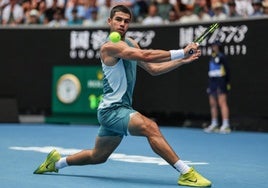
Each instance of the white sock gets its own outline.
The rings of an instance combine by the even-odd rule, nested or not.
[[[218,126],[218,120],[216,119],[212,119],[211,121],[211,125],[214,126]]]
[[[186,174],[190,169],[190,167],[181,160],[179,160],[173,165],[176,170],[177,170],[182,174]]]
[[[68,164],[65,156],[64,158],[62,158],[58,161],[55,163],[55,168],[57,169],[61,169],[68,166]]]
[[[222,125],[222,126],[227,127],[229,127],[229,119],[224,119]]]

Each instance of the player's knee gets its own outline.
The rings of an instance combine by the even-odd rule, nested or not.
[[[109,156],[106,155],[101,153],[94,153],[92,156],[92,160],[94,164],[98,164],[105,163],[107,160]]]
[[[147,136],[161,136],[159,128],[157,124],[158,123],[153,122],[155,121],[150,121],[145,127],[146,130],[145,131]]]
[[[106,157],[101,157],[97,159],[97,164],[105,163],[106,162],[108,158]]]

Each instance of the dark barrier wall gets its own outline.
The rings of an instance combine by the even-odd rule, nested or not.
[[[258,19],[256,20],[242,20],[220,23],[220,27],[201,47],[203,54],[199,61],[183,67],[167,74],[154,78],[138,68],[138,78],[135,92],[134,105],[138,110],[149,113],[155,112],[170,113],[184,113],[209,114],[208,104],[206,92],[207,80],[208,56],[211,52],[209,46],[203,46],[217,39],[221,41],[231,66],[231,77],[232,89],[229,102],[232,115],[249,116],[268,116],[267,102],[268,90],[268,50],[267,43],[268,19]],[[0,32],[1,67],[0,72],[0,98],[17,98],[19,113],[51,113],[52,79],[52,70],[54,66],[63,65],[67,66],[76,65],[82,66],[99,65],[98,51],[102,43],[108,35],[108,28],[95,28],[91,29],[85,28],[5,28],[1,27]],[[149,48],[172,49],[180,48],[191,41],[205,29],[210,23],[199,25],[173,25],[161,27],[145,27],[133,26],[128,34],[139,42],[142,48]]]

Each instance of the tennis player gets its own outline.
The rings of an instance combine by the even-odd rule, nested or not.
[[[132,13],[126,6],[118,5],[112,8],[108,22],[111,32],[116,31],[120,33],[122,40],[116,43],[108,41],[101,47],[100,52],[101,61],[104,74],[103,85],[103,99],[100,104],[98,110],[98,119],[100,124],[100,128],[96,140],[94,148],[89,150],[84,150],[78,153],[65,157],[61,157],[59,153],[55,150],[51,151],[44,162],[33,173],[40,174],[47,172],[58,172],[58,170],[68,166],[97,164],[104,163],[117,147],[120,143],[124,136],[129,135],[146,137],[153,151],[165,160],[181,174],[178,180],[179,185],[203,187],[211,186],[211,182],[202,176],[195,170],[183,162],[173,150],[161,133],[157,124],[132,108],[132,98],[136,77],[136,69],[138,65],[152,75],[158,75],[163,74],[198,59],[201,54],[197,44],[193,43],[189,44],[184,49],[165,51],[167,50],[142,50],[134,40],[124,37],[127,31],[132,18]],[[193,54],[189,55],[190,48],[194,50]]]

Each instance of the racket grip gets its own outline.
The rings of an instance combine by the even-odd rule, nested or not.
[[[190,49],[188,53],[191,55],[195,52],[194,51],[193,49]],[[199,45],[199,43],[197,41],[195,44]]]
[[[190,56],[191,55],[194,53],[193,49],[190,49],[189,52]]]

